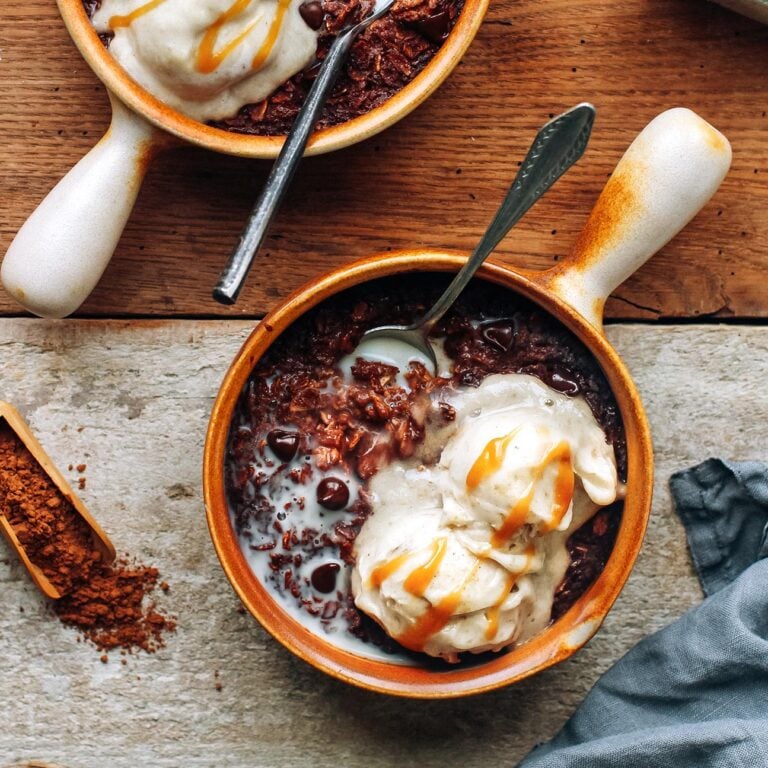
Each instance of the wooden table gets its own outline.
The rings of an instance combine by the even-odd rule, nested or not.
[[[733,167],[719,194],[689,228],[620,289],[607,308],[614,318],[764,317],[768,311],[768,281],[763,279],[768,238],[768,29],[702,0],[493,0],[491,11],[470,51],[442,90],[392,130],[343,152],[306,161],[237,307],[228,310],[211,301],[210,292],[268,171],[269,163],[220,156],[188,148],[166,153],[152,168],[120,247],[99,288],[81,310],[86,316],[258,316],[293,289],[335,265],[388,249],[419,246],[470,249],[490,218],[538,127],[548,116],[587,98],[596,104],[599,116],[587,155],[523,221],[498,249],[504,262],[544,268],[567,252],[609,173],[637,132],[659,111],[679,105],[692,107],[725,133],[734,145]],[[101,136],[109,121],[105,92],[74,48],[51,0],[2,3],[0,22],[2,140],[0,144],[0,253],[46,191]],[[0,313],[16,314],[16,304],[0,296]]]
[[[680,526],[672,512],[666,483],[671,472],[712,455],[761,459],[768,402],[763,373],[768,367],[768,281],[763,279],[768,245],[768,29],[700,0],[497,0],[467,57],[439,93],[402,123],[361,146],[306,162],[238,306],[227,310],[208,299],[212,286],[269,166],[184,148],[162,156],[152,169],[112,266],[76,321],[27,320],[5,295],[0,299],[0,397],[16,403],[61,468],[86,462],[88,483],[81,495],[119,547],[158,565],[172,586],[165,603],[179,618],[179,631],[160,654],[106,663],[54,620],[9,550],[0,546],[0,578],[5,604],[0,623],[5,675],[0,679],[0,764],[39,758],[74,768],[212,766],[510,765],[559,728],[603,670],[633,644],[701,599]],[[350,259],[391,248],[425,245],[469,249],[491,215],[537,127],[548,115],[585,98],[597,104],[599,116],[590,149],[580,164],[531,212],[499,250],[504,261],[542,269],[566,253],[616,159],[648,120],[668,106],[689,105],[719,127],[734,144],[734,167],[716,197],[687,228],[609,301],[610,336],[634,373],[651,419],[657,454],[656,498],[646,545],[630,581],[598,636],[572,660],[518,686],[466,701],[422,703],[371,695],[337,683],[295,659],[242,613],[213,553],[202,514],[200,470],[203,435],[210,406],[227,364],[261,313],[304,281]],[[51,0],[30,0],[0,6],[0,251],[53,182],[92,145],[108,124],[107,102],[102,88],[70,43]]]

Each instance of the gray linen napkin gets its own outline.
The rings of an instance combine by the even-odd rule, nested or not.
[[[733,463],[712,459],[671,478],[671,489],[707,599],[673,623],[640,643],[603,675],[565,727],[550,742],[534,749],[519,768],[654,768],[664,766],[678,768],[751,767],[768,766],[768,558],[768,525],[768,467],[755,463]]]

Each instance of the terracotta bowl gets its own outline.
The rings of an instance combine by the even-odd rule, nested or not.
[[[237,134],[203,124],[170,108],[135,83],[109,53],[94,30],[80,0],[57,0],[61,15],[78,49],[108,90],[113,112],[110,128],[100,142],[57,184],[19,231],[5,256],[0,277],[8,293],[28,310],[44,317],[63,317],[75,311],[95,287],[116,248],[154,153],[165,147],[186,142],[208,149],[247,158],[271,159],[277,157],[284,140],[281,136],[262,137]],[[313,155],[341,149],[371,137],[406,116],[436,90],[461,59],[478,30],[491,0],[467,0],[453,29],[427,67],[389,100],[358,118],[316,132],[310,140],[306,154]]]
[[[284,141],[280,136],[265,137],[237,134],[208,126],[185,116],[166,106],[135,83],[109,53],[94,30],[80,0],[57,0],[61,15],[78,49],[105,86],[127,106],[156,126],[180,139],[208,149],[244,157],[268,159],[276,157]],[[378,133],[404,117],[433,93],[457,65],[474,38],[486,13],[490,0],[466,0],[463,9],[453,29],[437,53],[422,71],[412,81],[385,103],[358,118],[316,132],[310,141],[307,154],[321,154],[354,144]]]
[[[572,331],[589,349],[603,371],[618,403],[626,434],[628,454],[627,491],[623,514],[613,551],[601,575],[564,615],[529,642],[498,655],[485,663],[441,671],[374,660],[339,649],[292,618],[249,568],[230,520],[224,482],[226,444],[235,406],[252,369],[277,338],[308,310],[345,289],[387,276],[457,271],[467,259],[463,254],[418,250],[381,255],[343,267],[301,288],[268,314],[250,335],[226,374],[211,414],[204,455],[204,490],[207,518],[213,542],[226,574],[244,605],[278,641],[304,660],[335,677],[371,690],[410,697],[447,698],[490,690],[522,679],[565,659],[588,641],[600,626],[627,579],[638,554],[650,512],[653,476],[653,458],[649,428],[637,391],[623,362],[602,333],[602,308],[609,293],[683,226],[715,192],[730,163],[730,149],[725,139],[691,111],[678,109],[662,114],[638,136],[610,178],[570,256],[553,269],[541,272],[517,270],[486,262],[475,279],[490,281],[534,302]]]
[[[628,459],[627,499],[613,552],[600,578],[563,617],[525,645],[501,654],[481,665],[440,671],[373,660],[342,651],[295,621],[250,570],[231,522],[225,496],[223,468],[229,427],[238,398],[253,368],[274,341],[308,310],[342,290],[382,277],[418,272],[456,272],[466,259],[460,254],[423,251],[407,251],[373,258],[345,267],[301,289],[267,316],[249,337],[227,374],[213,409],[206,445],[204,474],[206,507],[213,542],[226,573],[244,605],[274,637],[300,657],[332,675],[370,689],[417,697],[446,697],[479,692],[522,679],[569,656],[594,634],[625,583],[639,550],[650,510],[652,483],[652,452],[649,431],[640,399],[624,365],[601,332],[545,287],[541,274],[516,272],[496,264],[486,263],[477,277],[508,288],[513,293],[530,299],[559,319],[587,345],[604,371],[619,405],[627,437]]]

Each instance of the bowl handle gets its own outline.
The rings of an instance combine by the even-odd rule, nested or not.
[[[684,108],[675,108],[662,113],[649,123],[628,148],[603,190],[571,252],[562,262],[539,278],[547,287],[574,308],[599,330],[602,326],[604,303],[613,291],[683,228],[714,194],[730,167],[732,147],[724,136],[692,111]]]
[[[20,229],[7,251],[0,272],[0,279],[10,295],[32,313],[49,318],[64,317],[77,309],[96,285],[113,254],[131,211],[150,160],[157,146],[160,133],[145,120],[129,110],[110,94],[113,111],[111,125],[102,139],[64,177],[49,193]]]

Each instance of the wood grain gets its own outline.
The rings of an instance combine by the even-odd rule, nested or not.
[[[587,98],[598,106],[598,120],[590,149],[579,165],[530,213],[498,250],[502,261],[542,269],[566,254],[612,167],[637,132],[657,113],[676,104],[692,107],[722,130],[734,145],[733,169],[717,196],[682,234],[618,291],[607,307],[611,318],[764,317],[768,312],[768,281],[763,280],[768,251],[768,28],[702,0],[495,0],[487,19],[464,61],[438,93],[399,125],[357,147],[306,161],[237,307],[227,310],[210,300],[210,291],[266,175],[269,165],[185,148],[162,155],[153,166],[112,265],[82,312],[89,315],[258,315],[312,276],[358,257],[393,248],[425,245],[469,250],[491,216],[538,126],[551,114]],[[108,123],[108,104],[102,87],[75,50],[50,0],[0,4],[0,183],[0,253],[45,192],[97,139]],[[3,294],[0,314],[16,314],[19,308]]]
[[[15,403],[58,466],[86,464],[87,487],[79,494],[119,549],[158,566],[170,585],[163,606],[178,616],[179,630],[159,654],[132,656],[124,667],[115,654],[103,665],[97,652],[59,624],[9,548],[0,542],[0,646],[2,650],[0,764],[36,759],[76,768],[221,768],[297,768],[384,768],[402,766],[485,768],[512,765],[536,743],[551,736],[571,713],[603,670],[644,636],[678,616],[702,597],[689,563],[683,531],[672,510],[667,485],[670,473],[716,454],[742,459],[761,458],[768,407],[768,391],[754,371],[768,369],[768,328],[613,326],[609,335],[634,374],[649,415],[657,447],[655,502],[644,549],[623,593],[593,641],[565,663],[517,686],[465,700],[424,702],[400,700],[357,690],[319,673],[283,649],[248,616],[238,612],[238,602],[215,557],[205,522],[201,492],[202,441],[210,407],[225,366],[249,331],[252,323],[232,321],[73,321],[65,323],[7,319],[0,323],[0,396]]]

